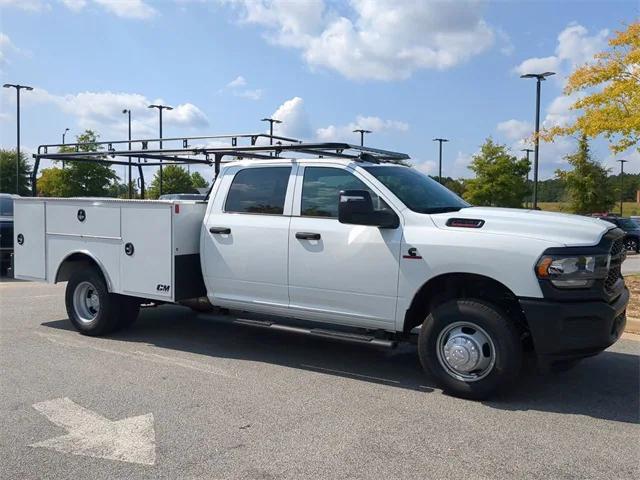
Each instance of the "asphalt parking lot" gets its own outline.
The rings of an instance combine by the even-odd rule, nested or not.
[[[471,402],[445,396],[420,369],[415,348],[409,345],[390,350],[230,324],[227,317],[211,318],[172,306],[144,310],[138,322],[129,330],[104,338],[83,337],[71,329],[64,308],[64,287],[22,282],[0,282],[0,439],[1,477],[8,479],[55,478],[222,478],[239,479],[426,478],[449,479],[546,478],[631,479],[640,476],[639,392],[640,388],[640,342],[630,334],[604,354],[587,360],[569,372],[543,376],[530,373],[513,393],[489,402]]]

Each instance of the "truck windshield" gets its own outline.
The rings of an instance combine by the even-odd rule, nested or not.
[[[410,209],[419,213],[437,213],[457,211],[470,205],[448,189],[429,177],[412,168],[392,166],[368,166],[363,168],[386,186],[393,193]]]

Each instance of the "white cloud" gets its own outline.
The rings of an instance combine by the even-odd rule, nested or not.
[[[16,51],[17,49],[11,40],[8,35],[0,32],[0,65],[1,65],[7,62],[7,56],[9,52]]]
[[[558,34],[558,42],[555,51],[555,55],[541,58],[537,57],[526,59],[513,70],[520,75],[527,73],[541,73],[545,71],[553,71],[559,73],[561,79],[577,67],[592,60],[594,55],[605,48],[609,31],[604,29],[591,36],[584,26],[577,24],[571,24]]]
[[[308,138],[311,133],[311,128],[308,116],[304,106],[303,98],[295,97],[286,101],[278,107],[270,117],[281,121],[283,123],[274,125],[274,135],[277,135],[296,138]]]
[[[122,18],[141,19],[147,19],[156,15],[157,11],[143,0],[92,0],[108,11]]]
[[[0,0],[0,7],[13,7],[18,8],[22,10],[33,12],[38,12],[50,9],[50,5],[46,2],[42,0]]]
[[[248,82],[241,74],[234,79],[228,83],[227,82],[226,88],[230,90],[234,96],[251,100],[258,100],[262,98],[263,90],[261,89],[244,89],[241,87],[247,87]],[[220,90],[221,93],[224,90]]]
[[[518,142],[518,144],[524,146],[525,142],[534,134],[534,128],[532,124],[528,122],[514,119],[511,119],[500,123],[497,126],[497,130],[509,140]]]
[[[239,97],[248,99],[253,100],[258,100],[262,98],[263,91],[260,89],[246,89],[248,90],[244,90],[236,92],[233,94]]]
[[[126,133],[128,127],[122,109],[132,109],[132,132],[134,137],[155,137],[157,133],[158,119],[157,110],[147,108],[150,104],[165,103],[160,99],[151,100],[140,94],[109,92],[83,92],[75,94],[59,95],[51,94],[45,90],[37,88],[23,99],[26,104],[42,103],[54,105],[63,112],[76,118],[79,129],[94,129],[102,134],[104,138],[116,136],[123,137]],[[164,125],[186,128],[198,128],[208,125],[208,120],[205,114],[196,106],[190,103],[175,105],[173,110],[164,112],[163,117]]]
[[[83,9],[87,4],[87,0],[61,0],[64,5],[71,10],[77,12]]]
[[[560,70],[561,60],[555,56],[537,58],[537,57],[527,59],[515,68],[516,73],[523,75],[529,73],[541,73],[549,71],[553,72],[557,72]]]
[[[355,138],[360,135],[352,131],[356,129],[361,129],[370,130],[374,133],[379,133],[391,131],[404,132],[408,130],[409,126],[407,123],[395,120],[384,120],[376,116],[366,116],[358,115],[354,121],[346,125],[338,126],[332,125],[316,129],[316,138],[321,141],[343,141]]]
[[[447,69],[459,64],[484,51],[494,44],[495,34],[481,16],[482,5],[478,1],[439,2],[380,0],[350,0],[349,16],[344,16],[320,0],[292,2],[288,0],[229,0],[243,11],[242,21],[263,26],[267,31],[267,39],[275,44],[301,50],[303,58],[310,66],[334,70],[351,79],[395,80],[407,78],[418,69]]]
[[[227,87],[231,88],[235,88],[244,86],[247,84],[246,80],[243,76],[239,75],[234,80],[230,81],[227,85]]]

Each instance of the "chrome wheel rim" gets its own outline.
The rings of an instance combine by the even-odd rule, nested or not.
[[[75,312],[79,320],[83,323],[91,323],[98,315],[100,308],[100,300],[96,289],[94,285],[88,281],[84,281],[77,285],[75,291],[74,290],[73,303]]]
[[[461,321],[450,324],[441,331],[437,339],[437,356],[440,364],[449,375],[464,382],[471,382],[483,379],[493,370],[495,364],[496,352],[492,339],[486,331],[472,322]]]

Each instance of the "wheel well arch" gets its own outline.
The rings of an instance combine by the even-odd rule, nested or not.
[[[111,280],[101,261],[88,251],[77,251],[67,254],[58,266],[54,279],[54,283],[64,282],[69,280],[74,271],[80,268],[94,268],[102,274],[109,292],[113,291]]]
[[[514,320],[523,333],[528,331],[526,319],[515,294],[504,284],[490,277],[478,274],[459,272],[439,275],[429,280],[419,288],[412,300],[410,307],[406,310],[403,328],[403,333],[408,333],[414,328],[421,324],[431,311],[441,304],[453,299],[466,298],[474,298],[488,301],[502,308],[508,316]]]

